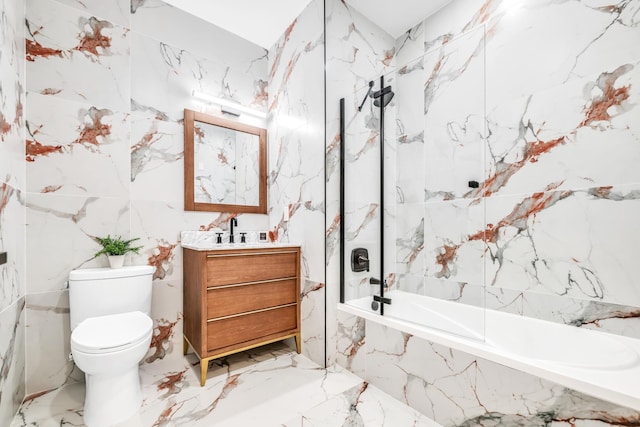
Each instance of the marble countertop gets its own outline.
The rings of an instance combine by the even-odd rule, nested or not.
[[[233,243],[235,244],[223,243],[219,244],[207,242],[200,243],[194,244],[183,243],[181,247],[198,251],[222,250],[239,249],[265,249],[291,247],[301,247],[297,244],[287,243],[273,243],[269,242],[265,243],[260,242],[246,243]]]
[[[300,247],[300,244],[285,242],[261,242],[249,239],[248,243],[228,243],[228,234],[219,230],[204,231],[198,230],[181,231],[181,244],[183,248],[200,251],[221,250],[246,249],[265,249],[287,247]],[[216,243],[218,233],[224,234],[223,239],[227,241],[222,243]],[[241,232],[246,234],[255,238],[256,232]],[[234,233],[236,236],[236,240],[240,240],[240,232]]]

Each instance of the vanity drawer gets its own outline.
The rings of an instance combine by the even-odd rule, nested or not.
[[[284,278],[289,278],[298,276],[298,251],[284,248],[282,250],[267,252],[259,250],[255,251],[246,251],[227,254],[221,253],[207,254],[206,269],[206,287],[219,286],[231,284],[238,284]]]
[[[297,328],[297,305],[288,306],[252,313],[245,314],[223,319],[207,322],[207,346],[209,351],[253,340],[259,338],[288,331],[295,331]]]
[[[212,288],[207,291],[207,319],[211,319],[246,312],[293,303],[297,302],[297,279],[288,279],[242,285],[230,285]]]

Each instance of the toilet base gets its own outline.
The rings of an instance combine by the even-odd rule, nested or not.
[[[84,409],[84,422],[89,427],[106,427],[126,421],[138,412],[142,402],[142,394],[137,363],[130,369],[123,373],[116,375],[93,375],[85,374],[86,386]]]

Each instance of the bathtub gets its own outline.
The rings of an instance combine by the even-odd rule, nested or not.
[[[339,310],[421,338],[481,357],[537,376],[596,397],[640,410],[640,340],[569,326],[547,321],[506,313],[395,290],[384,294],[393,300],[391,305],[385,305],[385,315],[381,316],[371,308],[372,297],[367,297],[339,304]]]

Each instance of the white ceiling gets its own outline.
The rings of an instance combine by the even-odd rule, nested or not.
[[[186,11],[267,49],[271,48],[295,18],[296,18],[312,0],[164,0],[169,4]],[[375,23],[392,36],[396,38],[428,16],[434,13],[453,0],[395,0],[391,3],[387,0],[346,0],[347,3]]]
[[[453,0],[394,0],[391,2],[387,0],[346,0],[347,3],[363,15],[376,24],[396,39],[408,30],[452,1]]]
[[[301,13],[311,0],[163,0],[167,3],[199,17],[266,49],[270,49],[297,16]]]

